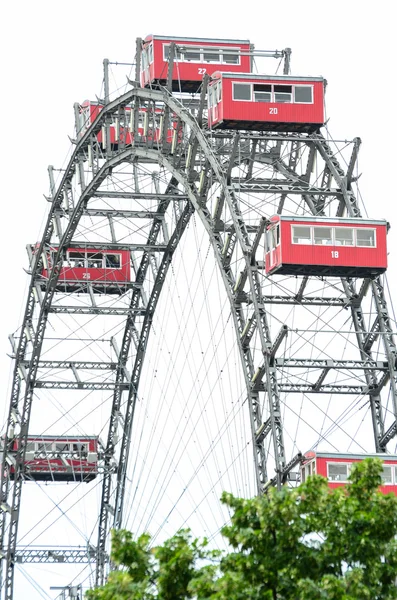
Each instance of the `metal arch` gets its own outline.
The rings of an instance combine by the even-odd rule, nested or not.
[[[57,255],[54,260],[55,265],[49,280],[48,286],[41,310],[41,322],[37,330],[35,343],[36,355],[32,358],[29,378],[33,384],[37,370],[35,363],[39,354],[40,346],[44,333],[46,317],[51,309],[51,300],[54,292],[62,254],[62,249],[70,244],[73,233],[73,228],[78,222],[84,207],[94,189],[105,179],[107,173],[116,164],[126,159],[134,152],[129,150],[118,154],[116,158],[109,160],[96,175],[94,182],[84,188],[78,204],[75,209],[59,248]],[[181,114],[178,104],[167,98],[173,110],[180,116],[181,120],[189,123],[199,140],[199,144],[212,168],[218,181],[222,179],[222,174],[215,158],[200,131],[191,119],[190,115],[184,109]],[[254,408],[251,415],[253,428],[255,432],[261,424],[261,417],[255,391],[251,391],[250,380],[253,376],[254,369],[248,346],[240,344],[241,352],[246,368],[247,387],[250,391],[251,399],[250,405]],[[234,208],[235,223],[237,227],[237,236],[240,242],[244,246],[243,250],[247,257],[247,271],[251,285],[255,286],[253,297],[257,296],[259,288],[256,275],[252,271],[247,243],[248,243],[248,235],[241,230],[244,224],[240,216]],[[266,481],[266,465],[260,442],[257,446],[257,459],[258,488],[261,489]],[[134,90],[135,94],[129,94],[114,104],[113,108],[119,103],[125,102],[128,98],[134,95],[144,97],[158,98],[159,94],[152,92],[148,94],[139,90]],[[218,250],[218,261],[223,272],[225,266],[223,262],[219,235],[214,235],[212,240]],[[246,326],[241,312],[235,311],[234,316],[237,331],[242,331]],[[230,279],[230,271],[229,278],[225,277],[230,300],[233,308],[233,299],[231,291],[236,282]],[[80,143],[80,148],[90,139],[90,132],[100,129],[97,121]],[[282,431],[279,423],[275,423],[273,418],[272,428],[276,430],[275,439],[282,440]],[[224,193],[229,204],[233,207],[233,200],[230,196],[225,180],[223,183]],[[204,215],[208,230],[212,230],[209,215]],[[257,301],[258,322],[264,319],[264,313],[260,314]],[[31,394],[32,386],[26,395],[29,411],[29,396],[31,402]],[[76,149],[71,165],[76,161],[79,149]],[[121,360],[117,373],[123,373],[123,365]],[[49,241],[52,232],[50,224],[47,230]],[[36,262],[36,271],[40,269],[40,261]],[[270,345],[267,332],[267,348]],[[21,454],[20,463],[23,464],[23,455]],[[143,151],[144,155],[148,155],[147,151]],[[53,206],[57,205],[54,198]],[[13,542],[15,543],[16,535],[14,535]],[[137,156],[141,153],[134,151]],[[119,502],[119,507],[123,504]],[[14,507],[17,502],[13,502]]]
[[[185,108],[165,93],[142,90],[134,90],[107,106],[77,145],[70,166],[70,171],[80,167],[78,160],[79,153],[88,146],[93,135],[98,132],[107,115],[111,115],[122,104],[136,98],[162,101],[190,126],[197,141],[196,150],[201,152],[204,160],[201,172],[208,177],[211,173],[222,188],[222,201],[227,204],[233,224],[227,247],[216,220],[208,213],[205,197],[181,167],[169,160],[167,155],[154,150],[135,148],[124,150],[108,158],[107,162],[96,174],[93,182],[84,188],[60,245],[41,310],[42,320],[35,337],[35,352],[30,363],[29,383],[26,387],[26,401],[22,413],[22,432],[26,441],[32,390],[37,383],[36,376],[46,319],[53,309],[52,302],[63,249],[67,248],[79,219],[92,192],[105,179],[112,168],[133,156],[155,160],[169,171],[176,182],[183,186],[190,201],[179,221],[181,234],[193,207],[200,216],[211,241],[229,299],[241,355],[249,399],[252,433],[255,444],[255,457],[258,491],[263,491],[266,483],[266,457],[263,447],[264,438],[272,431],[276,466],[276,483],[280,486],[293,462],[286,464],[280,409],[279,391],[291,391],[278,385],[274,368],[276,351],[286,333],[282,330],[272,343],[264,306],[267,300],[262,294],[255,254],[256,246],[264,226],[258,226],[256,239],[252,242],[236,197],[230,185],[230,171],[221,167],[220,161],[202,131]],[[131,380],[127,412],[128,424],[124,429],[120,463],[122,467],[118,472],[114,522],[117,527],[121,524],[125,478],[131,427],[139,378],[149,334],[152,317],[171,258],[179,238],[176,230],[165,251],[149,303],[152,310],[145,311],[145,320],[138,343],[138,351]],[[343,201],[354,216],[359,216],[354,197],[337,162],[322,138],[299,136],[280,136],[280,139],[292,139],[316,146],[336,181],[340,184]],[[386,350],[391,366],[395,357],[392,333],[382,288],[377,279],[372,285],[377,303],[380,327],[386,339]],[[355,299],[359,296],[348,280],[345,284],[346,300],[352,308],[362,349],[362,361],[371,359],[367,349],[366,327],[360,314],[360,306]],[[258,332],[264,357],[263,363],[256,372],[250,346],[254,330]],[[235,278],[230,266],[230,261],[237,244],[243,253],[245,266],[240,280]],[[309,188],[297,192],[304,195],[307,205],[314,214],[322,214],[322,204],[313,200],[312,194],[333,192]],[[380,448],[392,433],[382,431],[383,417],[374,394],[370,394],[380,431],[376,433]],[[270,418],[263,423],[258,396],[264,390],[265,386],[269,401]],[[253,310],[248,321],[242,307],[247,299],[241,291],[248,283]],[[118,392],[124,379],[124,359],[129,352],[124,349],[120,356],[117,369]],[[33,299],[33,274],[23,328],[30,325]],[[26,366],[25,357],[27,338],[22,335],[18,352],[18,365]],[[14,486],[12,509],[18,515],[20,496],[18,480]],[[66,173],[59,189],[54,196],[51,217],[60,203],[60,193],[67,183]],[[52,237],[52,219],[49,219],[39,254]],[[133,302],[127,317],[126,334],[131,335],[131,324],[137,308]],[[20,391],[20,378],[14,374],[13,410]],[[375,372],[371,374],[372,363],[364,373],[370,373],[369,386],[377,385]],[[24,447],[23,440],[17,466],[22,467]],[[141,275],[148,264],[149,258],[146,254],[141,265]],[[11,532],[14,550],[16,541],[16,525]],[[36,276],[41,270],[40,258],[35,265]],[[358,388],[350,391],[345,387],[341,393],[357,393]],[[13,565],[13,552],[9,552],[9,565]],[[136,301],[140,293],[136,290],[132,293]],[[235,136],[235,148],[239,143],[239,137]],[[9,576],[6,584],[13,586]],[[125,344],[125,349],[130,343],[131,337]],[[288,184],[287,192],[294,187]]]
[[[82,192],[78,202],[70,218],[69,223],[59,245],[44,297],[42,301],[38,325],[35,333],[32,356],[29,362],[29,371],[22,412],[19,450],[16,459],[16,472],[11,511],[9,543],[7,555],[6,598],[12,598],[14,560],[24,458],[33,391],[37,383],[36,379],[41,347],[44,338],[46,322],[52,307],[52,299],[55,292],[64,251],[70,245],[75,230],[89,199],[114,166],[134,156],[149,156],[148,151],[132,149],[122,151],[108,161],[96,174],[92,182],[86,186],[82,183]],[[34,300],[34,282],[43,265],[41,256],[46,244],[50,242],[53,229],[52,217],[60,205],[60,194],[67,185],[75,167],[80,170],[82,182],[82,166],[78,158],[82,148],[88,144],[93,132],[99,129],[101,119],[97,120],[77,145],[75,152],[58,191],[54,196],[52,207],[33,272],[23,327],[30,327]],[[166,98],[172,108],[182,121],[189,123],[196,136],[200,138],[199,143],[217,179],[222,181],[222,174],[216,160],[204,138],[187,111],[183,109],[170,99]],[[18,408],[18,402],[20,387],[20,379],[17,373],[17,367],[28,363],[25,358],[26,352],[27,337],[22,336],[19,344],[14,378],[13,395],[14,400],[11,405],[9,423],[14,422],[15,412]],[[152,92],[143,94],[140,90],[135,90],[112,104],[113,108],[133,97],[164,99],[164,95]],[[212,240],[218,251],[218,260],[222,266],[219,236],[214,235]],[[125,366],[120,358],[117,370],[117,377],[122,380]],[[158,164],[167,163],[163,156],[151,153],[159,157]],[[228,281],[228,293],[231,298],[231,284],[235,283]],[[243,244],[243,235],[239,229],[237,235]],[[248,257],[247,259],[248,272],[253,280]],[[100,118],[106,118],[106,113],[110,111],[109,105]],[[230,198],[225,182],[223,182],[226,197]],[[248,358],[248,362],[251,376],[253,371],[253,366]],[[118,512],[120,513],[123,502],[118,500]],[[235,321],[242,321],[241,316],[235,315]],[[249,355],[244,348],[244,362]],[[114,388],[116,394],[121,388],[120,384]],[[210,222],[208,213],[206,219],[207,229]],[[190,199],[194,198],[189,183]],[[176,178],[180,174],[178,170],[174,169]],[[4,483],[8,485],[8,479],[4,477]],[[131,385],[130,390],[137,391]],[[143,355],[137,365],[141,364]],[[128,439],[129,431],[124,437]],[[265,469],[265,462],[261,466]],[[260,483],[264,483],[263,477]]]

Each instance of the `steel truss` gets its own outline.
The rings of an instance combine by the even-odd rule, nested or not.
[[[32,547],[21,549],[17,548],[15,562],[20,564],[41,563],[57,563],[76,564],[95,563],[96,559],[96,549],[92,547],[87,548],[73,547],[58,547],[48,548]]]
[[[287,422],[296,414],[295,401],[323,408],[325,395],[334,406],[354,395],[362,406],[368,406],[375,450],[382,453],[397,433],[396,350],[382,279],[371,280],[301,277],[265,277],[263,269],[264,221],[274,213],[361,217],[353,187],[355,163],[360,142],[354,139],[350,161],[345,172],[327,140],[321,134],[256,134],[230,131],[219,134],[203,128],[205,85],[194,113],[170,92],[135,88],[113,101],[108,100],[93,124],[81,134],[76,106],[76,146],[58,188],[52,185],[51,204],[43,238],[31,266],[31,281],[19,338],[13,338],[15,363],[1,478],[1,540],[3,571],[2,597],[6,600],[13,598],[15,563],[45,560],[63,562],[95,561],[95,582],[101,585],[109,567],[108,545],[110,528],[121,528],[132,426],[144,360],[154,315],[175,252],[193,214],[198,215],[211,243],[229,301],[247,395],[258,493],[263,493],[269,484],[283,486],[301,459],[306,437],[291,441]],[[111,392],[107,429],[102,462],[101,503],[96,550],[88,555],[86,550],[17,550],[18,528],[25,477],[24,463],[28,433],[38,426],[33,407],[47,390],[67,390],[71,394]],[[130,289],[109,302],[96,286],[85,288],[79,297],[59,291],[58,278],[67,248],[82,246],[89,248],[130,249],[134,273]],[[112,350],[94,359],[83,344],[73,356],[68,355],[67,341],[98,318],[117,322],[118,334],[103,339]],[[142,107],[153,121],[162,114],[161,140],[138,136],[138,115]],[[117,148],[110,146],[109,127],[128,129],[131,125],[124,108],[128,105],[134,114],[134,145],[126,147],[121,136]],[[62,355],[52,337],[52,319],[74,318],[75,329],[63,332]],[[57,248],[49,279],[42,281],[43,255],[49,247]],[[171,143],[167,136],[171,114],[178,127]],[[87,223],[100,222],[100,234],[89,237]],[[106,145],[99,146],[96,135],[104,130]],[[122,232],[128,222],[130,235],[127,241]],[[308,437],[309,446],[319,442],[319,438]],[[311,433],[311,416],[304,417]],[[18,451],[12,451],[14,439],[18,440]],[[140,233],[143,221],[146,226],[144,239]],[[338,430],[335,415],[329,419]],[[14,469],[13,482],[8,474]]]

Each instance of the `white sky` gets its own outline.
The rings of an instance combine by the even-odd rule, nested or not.
[[[25,245],[39,239],[48,206],[43,196],[48,193],[47,165],[62,168],[70,146],[69,136],[73,136],[73,104],[100,94],[103,74],[102,62],[105,57],[112,61],[134,62],[135,39],[151,33],[178,36],[250,39],[258,50],[292,48],[292,74],[325,77],[328,82],[326,106],[330,132],[334,139],[351,139],[357,136],[363,140],[359,158],[360,188],[370,217],[388,219],[393,227],[389,235],[389,282],[397,271],[397,251],[394,220],[396,198],[394,190],[396,122],[395,43],[395,19],[392,1],[365,2],[358,0],[338,0],[328,3],[317,0],[285,0],[281,2],[217,2],[205,0],[192,4],[182,0],[166,2],[91,2],[37,0],[33,2],[23,0],[7,4],[2,10],[0,43],[2,63],[1,86],[2,142],[0,146],[2,174],[3,206],[0,241],[3,270],[0,327],[0,368],[1,385],[0,418],[3,422],[8,408],[11,362],[6,353],[11,351],[6,337],[20,325],[24,308],[24,296],[28,281]]]

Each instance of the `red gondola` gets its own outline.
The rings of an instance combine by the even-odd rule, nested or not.
[[[62,292],[87,292],[87,283],[91,284],[96,291],[109,294],[123,294],[131,284],[131,277],[130,254],[129,250],[99,250],[83,248],[67,249],[64,263],[61,269],[56,290]],[[43,269],[41,273],[41,283],[44,288],[49,277],[54,254],[59,250],[53,246],[50,253],[43,254]],[[33,256],[38,247],[31,247]]]
[[[265,269],[267,274],[322,276],[365,277],[373,278],[387,269],[387,252],[386,239],[388,224],[386,220],[369,220],[349,218],[295,217],[275,215],[271,218],[267,226],[265,250]]]
[[[168,59],[170,44],[175,42],[176,48],[172,78],[172,90],[176,92],[186,92],[195,93],[200,87],[204,74],[212,75],[215,71],[246,72],[251,70],[251,60],[250,53],[252,49],[249,40],[231,40],[196,38],[180,38],[165,36],[150,35],[145,38],[143,45],[142,56],[141,87],[148,87],[166,85],[168,69]]]
[[[24,472],[26,480],[41,481],[74,482],[90,482],[98,476],[98,464],[100,447],[99,438],[84,436],[75,437],[71,436],[28,436],[25,455]],[[14,479],[15,474],[14,455],[18,449],[18,440],[16,437],[7,455],[10,462],[10,478]]]
[[[384,454],[343,454],[337,453],[307,452],[300,470],[301,482],[305,481],[307,477],[316,474],[321,475],[328,479],[328,484],[331,489],[345,486],[348,482],[348,478],[353,464],[363,461],[366,458],[380,458],[383,462],[382,484],[380,490],[383,494],[392,493],[397,496],[397,456]]]
[[[324,79],[320,77],[301,77],[256,75],[249,73],[227,73],[215,72],[212,77],[208,92],[208,123],[211,128],[228,129],[241,129],[265,131],[312,132],[317,131],[324,123]]]
[[[137,129],[138,133],[138,142],[159,142],[161,139],[162,117],[162,112],[160,108],[150,112],[143,107],[139,109],[139,117]],[[120,125],[117,117],[114,118],[115,122],[109,126],[110,144],[113,149],[117,149],[120,143],[129,146],[134,142],[134,112],[130,106],[125,106],[125,126]],[[86,131],[95,120],[100,112],[103,108],[103,104],[87,100],[82,103],[80,111],[80,127],[79,134],[81,138]],[[177,119],[171,116],[171,127],[168,128],[167,137],[167,142],[172,144],[177,128]],[[97,135],[98,142],[105,148],[106,146],[106,128],[103,126]]]

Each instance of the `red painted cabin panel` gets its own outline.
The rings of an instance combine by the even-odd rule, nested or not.
[[[144,39],[142,54],[141,87],[155,87],[160,85],[164,86],[167,82],[169,47],[171,43],[176,43],[176,55],[174,59],[174,66],[172,76],[172,90],[176,92],[196,93],[202,82],[204,74],[212,75],[216,71],[225,71],[238,73],[251,71],[251,45],[249,40],[232,40],[189,38],[183,38],[149,35]]]
[[[81,436],[77,437],[33,436],[28,436],[24,462],[26,480],[41,481],[76,482],[90,482],[98,475],[98,464],[99,442],[98,437]],[[14,439],[10,455],[18,451],[18,439]],[[15,469],[11,466],[9,478],[14,479]]]
[[[60,272],[56,291],[65,292],[87,292],[87,282],[91,283],[94,289],[100,292],[111,294],[123,294],[131,281],[130,251],[126,250],[99,250],[79,248],[72,248],[67,250],[63,266]],[[44,287],[49,277],[53,258],[58,249],[54,246],[45,258],[44,267],[41,274]],[[33,248],[33,253],[38,247]]]
[[[161,129],[162,111],[159,109],[149,113],[144,107],[139,110],[138,133],[138,142],[159,142],[161,138]],[[109,126],[110,143],[113,149],[117,149],[120,143],[128,146],[134,142],[134,125],[133,120],[134,116],[131,106],[125,106],[125,126],[114,123]],[[103,109],[103,105],[99,103],[86,100],[81,106],[80,113],[80,129],[79,134],[81,138]],[[172,143],[177,127],[177,119],[171,115],[170,119],[171,125],[168,130],[167,135],[167,142]],[[103,126],[97,135],[98,142],[105,148],[106,146],[106,131]]]
[[[242,129],[264,131],[284,131],[313,132],[318,130],[324,123],[324,79],[320,77],[302,77],[257,75],[249,73],[242,74],[222,73],[214,73],[208,89],[208,119],[209,127],[223,129]]]
[[[375,277],[387,269],[387,247],[386,240],[388,225],[386,220],[371,220],[347,218],[291,217],[277,215],[271,218],[267,227],[265,249],[265,269],[267,274],[329,276]]]
[[[321,475],[327,479],[329,488],[334,489],[345,486],[349,484],[347,480],[351,470],[351,466],[355,463],[361,462],[366,458],[378,458],[382,460],[384,465],[384,470],[382,476],[383,483],[380,487],[380,491],[385,494],[390,493],[397,495],[397,456],[385,454],[346,454],[334,453],[308,452],[305,456],[304,460],[301,466],[301,482],[304,482],[308,476],[315,474]]]

